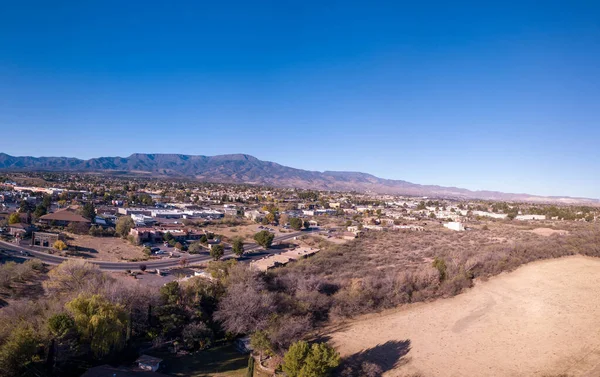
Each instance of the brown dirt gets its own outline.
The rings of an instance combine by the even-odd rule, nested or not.
[[[533,233],[542,236],[548,237],[554,235],[554,234],[561,235],[567,235],[569,232],[565,230],[559,230],[548,228],[538,228],[531,230],[528,232]]]
[[[590,377],[600,375],[600,296],[597,291],[600,284],[600,260],[581,256],[573,256],[527,264],[513,272],[495,277],[486,282],[479,282],[465,294],[429,303],[411,305],[376,315],[363,316],[331,334],[332,342],[344,357],[362,352],[375,360],[384,360],[392,366],[383,376],[405,376],[419,373],[425,377],[432,376],[452,377],[467,376],[540,376],[563,373],[574,377],[583,376]],[[402,344],[408,353],[393,352],[399,347],[387,347],[391,344]]]
[[[79,247],[79,255],[87,258],[91,258],[108,261],[137,260],[143,259],[147,256],[142,252],[143,248],[139,246],[135,246],[126,240],[115,237],[94,237],[86,235],[76,235],[68,233],[68,237],[73,239],[66,240],[69,246],[75,246]]]

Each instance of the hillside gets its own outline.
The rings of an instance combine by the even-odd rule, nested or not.
[[[459,188],[416,184],[401,180],[392,180],[380,178],[365,173],[355,172],[323,171],[309,171],[285,166],[272,162],[260,160],[252,156],[241,154],[210,156],[199,156],[175,154],[133,154],[128,157],[102,157],[86,160],[64,157],[17,157],[0,153],[0,171],[47,171],[60,172],[64,171],[81,172],[130,173],[144,173],[156,176],[187,178],[213,182],[257,184],[284,187],[310,188],[322,190],[354,191],[440,197],[542,202],[559,202],[567,204],[589,203],[597,205],[600,201],[595,199],[560,197],[547,197],[524,194],[511,194],[492,191],[475,191]]]

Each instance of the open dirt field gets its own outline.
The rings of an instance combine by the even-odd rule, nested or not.
[[[75,235],[69,233],[67,243],[70,246],[78,246],[78,254],[87,258],[91,258],[108,261],[116,261],[138,259],[145,258],[142,247],[133,245],[126,240],[115,237],[95,237],[84,235]]]
[[[600,259],[578,256],[562,258],[531,263],[512,272],[495,277],[486,282],[478,282],[473,288],[458,296],[429,303],[409,305],[404,308],[362,317],[330,334],[332,343],[344,357],[352,356],[373,361],[384,366],[384,376],[406,376],[420,373],[424,377],[495,376],[542,376],[562,373],[574,377],[583,376],[587,377],[600,376]]]
[[[529,232],[542,236],[548,237],[553,235],[556,234],[561,235],[565,235],[569,233],[568,231],[564,230],[559,230],[548,228],[538,228],[534,229],[529,231]]]

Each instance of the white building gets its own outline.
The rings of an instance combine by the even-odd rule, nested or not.
[[[545,220],[547,216],[543,215],[517,215],[515,218],[515,220],[519,220],[523,221],[530,220]]]
[[[445,223],[443,226],[451,230],[458,231],[464,231],[465,229],[462,223],[458,222],[447,222],[449,223]]]

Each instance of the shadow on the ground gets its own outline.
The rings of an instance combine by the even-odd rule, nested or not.
[[[410,351],[411,347],[411,343],[409,339],[401,341],[389,341],[371,348],[349,356],[343,359],[336,375],[344,377],[380,377],[386,372],[401,365],[406,362],[405,357]]]

